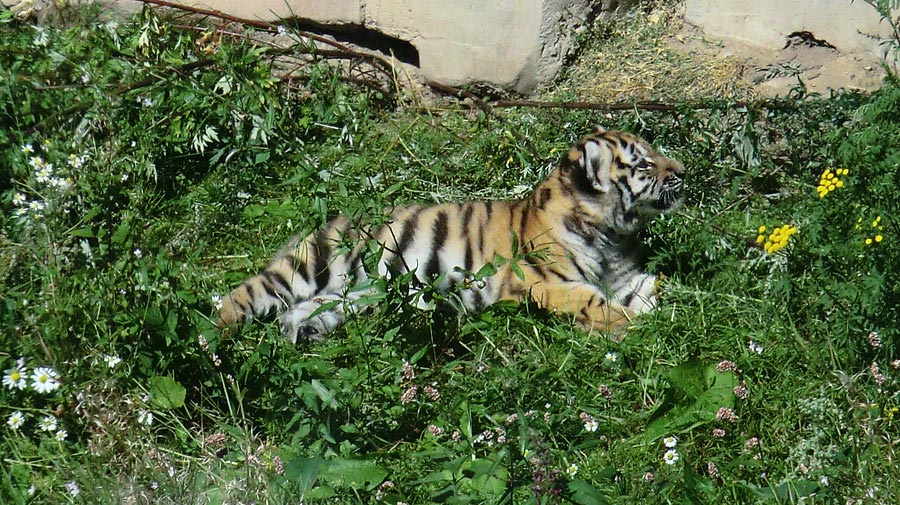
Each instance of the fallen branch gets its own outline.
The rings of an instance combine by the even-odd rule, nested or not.
[[[138,0],[143,3],[169,8],[202,16],[212,17],[264,30],[273,33],[278,33],[278,25],[269,22],[242,18],[225,13],[220,11],[178,4],[163,0]],[[310,32],[296,30],[291,33],[333,47],[345,58],[357,58],[366,60],[390,74],[394,65],[387,59],[377,54],[358,51],[336,41]]]
[[[437,92],[462,99],[470,99],[480,109],[490,113],[495,113],[492,109],[522,107],[564,109],[575,110],[593,110],[608,111],[641,110],[667,112],[674,112],[684,110],[720,109],[724,107],[733,108],[758,108],[791,109],[796,108],[796,102],[792,100],[778,99],[767,99],[753,102],[745,101],[710,100],[695,102],[681,102],[677,104],[666,103],[657,101],[643,101],[624,103],[605,103],[578,101],[555,102],[547,101],[521,100],[500,100],[488,101],[483,99],[472,92],[434,81],[428,81],[427,85]]]

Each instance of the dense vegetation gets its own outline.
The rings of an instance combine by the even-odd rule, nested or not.
[[[145,12],[128,22],[99,21],[89,10],[72,13],[65,21],[37,27],[0,17],[0,342],[2,441],[0,500],[5,503],[282,503],[445,503],[794,502],[806,497],[827,503],[898,503],[900,472],[895,465],[900,405],[900,248],[896,248],[900,210],[900,82],[893,76],[873,95],[794,96],[784,100],[736,105],[716,99],[679,105],[674,111],[609,113],[512,108],[492,116],[457,103],[429,109],[399,92],[378,91],[346,82],[340,69],[314,59],[299,79],[279,81],[269,48],[245,38],[214,37]],[[325,342],[291,346],[280,339],[276,323],[255,322],[227,340],[213,326],[216,299],[263,265],[289,235],[314,229],[339,212],[362,218],[399,202],[519,197],[540,180],[570,143],[599,122],[636,132],[688,166],[688,201],[679,213],[657,220],[643,238],[648,269],[665,275],[660,309],[637,320],[622,343],[579,332],[571,323],[528,306],[500,305],[464,318],[413,309],[402,282],[387,283],[381,305]]]

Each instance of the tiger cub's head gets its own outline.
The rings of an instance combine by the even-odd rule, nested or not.
[[[590,200],[603,207],[613,220],[612,225],[623,230],[633,230],[657,215],[677,209],[682,199],[684,167],[679,161],[663,156],[655,151],[652,146],[641,138],[628,132],[608,130],[599,127],[590,135],[585,137],[572,148],[564,160],[576,189]]]

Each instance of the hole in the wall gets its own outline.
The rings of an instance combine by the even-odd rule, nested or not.
[[[807,47],[824,47],[837,50],[835,49],[837,48],[826,40],[817,38],[814,33],[807,31],[795,31],[786,36],[786,41],[783,49],[800,46]]]
[[[385,34],[373,29],[353,24],[333,25],[325,25],[308,20],[297,19],[291,24],[299,29],[320,35],[329,35],[339,42],[350,44],[379,52],[387,56],[393,56],[401,62],[418,67],[420,66],[419,52],[410,42]]]

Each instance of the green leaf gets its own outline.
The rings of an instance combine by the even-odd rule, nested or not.
[[[321,469],[320,478],[324,483],[335,487],[343,486],[370,491],[380,484],[388,475],[387,471],[376,463],[367,460],[337,459],[324,463]]]
[[[692,359],[671,370],[669,377],[672,387],[667,395],[668,399],[657,413],[657,417],[648,423],[644,433],[645,440],[651,442],[669,434],[685,430],[715,420],[719,408],[733,406],[734,396],[734,388],[738,382],[733,372],[718,373],[715,365],[705,365],[700,360]]]
[[[312,489],[318,477],[320,468],[323,462],[322,458],[309,458],[295,457],[288,460],[284,466],[284,474],[285,478],[293,482],[302,494]]]
[[[111,238],[111,242],[115,244],[119,244],[125,241],[128,236],[130,229],[128,222],[121,222],[114,233]]]
[[[72,236],[76,237],[91,238],[95,236],[91,228],[79,228],[70,232]]]
[[[497,268],[493,262],[488,262],[477,271],[474,276],[475,280],[481,280],[485,278],[493,276],[497,273]]]
[[[151,402],[158,408],[162,410],[169,410],[179,408],[184,405],[186,394],[186,388],[172,378],[161,376],[155,376],[150,379],[150,387],[149,387]]]
[[[599,490],[595,488],[585,481],[581,479],[577,479],[568,483],[569,491],[572,493],[571,498],[573,502],[585,505],[602,504],[609,503],[608,498]]]

